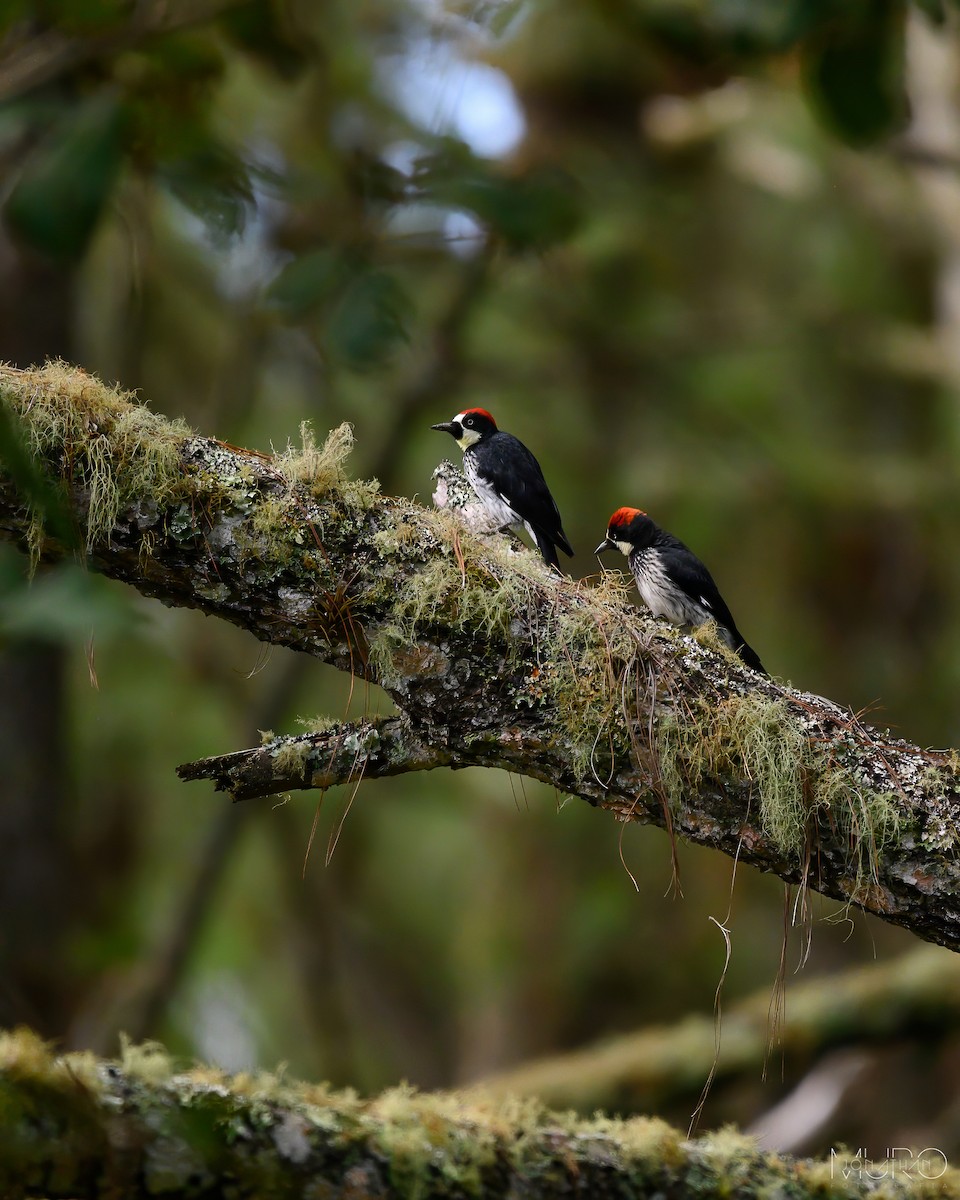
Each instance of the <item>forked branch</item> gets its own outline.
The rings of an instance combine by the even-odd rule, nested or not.
[[[901,924],[930,941],[960,947],[957,757],[928,751],[870,729],[841,706],[758,677],[711,639],[696,640],[648,619],[608,577],[594,584],[560,576],[501,536],[479,537],[455,514],[380,495],[374,485],[349,479],[345,466],[351,436],[344,426],[318,447],[307,432],[303,449],[272,458],[192,435],[80,372],[55,364],[29,373],[0,367],[0,394],[21,435],[24,461],[55,480],[78,532],[73,539],[45,520],[44,492],[18,459],[0,478],[0,535],[51,562],[85,544],[89,566],[170,604],[195,607],[383,686],[401,715],[289,739],[180,768],[185,778],[210,778],[240,797],[448,765],[496,766],[544,780],[623,819],[673,826],[676,833]],[[468,497],[448,469],[441,485],[448,504]]]

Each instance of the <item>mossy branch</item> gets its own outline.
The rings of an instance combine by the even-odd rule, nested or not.
[[[689,1015],[677,1024],[651,1027],[605,1040],[572,1052],[529,1062],[478,1082],[477,1089],[489,1097],[534,1096],[548,1106],[590,1113],[598,1109],[623,1112],[662,1111],[672,1103],[693,1106],[711,1072],[714,1091],[751,1073],[758,1079],[773,1050],[779,1068],[784,1064],[792,1077],[810,1069],[822,1056],[840,1048],[879,1046],[914,1038],[929,1052],[939,1038],[952,1037],[960,1020],[960,961],[938,949],[922,946],[893,962],[887,961],[812,980],[789,988],[782,1021],[771,1031],[771,988],[760,989],[724,1012],[719,1051],[713,1015]]]
[[[418,738],[406,717],[335,724],[318,732],[269,739],[261,746],[207,758],[179,766],[176,773],[185,781],[206,779],[213,781],[217,789],[230,792],[234,800],[262,797],[285,791],[314,788],[322,789],[364,778],[370,779],[458,764],[456,753],[427,745]]]
[[[927,940],[960,947],[957,755],[931,752],[870,729],[839,705],[756,676],[707,632],[695,639],[651,619],[631,603],[618,574],[587,582],[562,577],[509,539],[470,529],[468,496],[449,467],[441,473],[437,498],[459,512],[432,510],[348,478],[349,428],[341,427],[318,446],[305,428],[302,447],[272,458],[194,435],[78,370],[54,363],[28,373],[0,367],[0,395],[33,461],[56,486],[77,530],[68,539],[46,520],[40,491],[19,492],[12,472],[0,474],[0,534],[42,560],[56,560],[81,549],[89,566],[170,604],[195,607],[382,685],[402,716],[277,743],[189,769],[247,796],[447,764],[496,766],[541,779],[622,819],[650,822],[905,926]]]
[[[690,1141],[659,1119],[585,1119],[549,1112],[533,1101],[491,1101],[454,1095],[421,1095],[402,1087],[368,1100],[267,1074],[229,1077],[210,1067],[178,1072],[158,1046],[126,1047],[120,1062],[106,1062],[86,1052],[54,1057],[32,1033],[0,1034],[0,1109],[4,1119],[0,1146],[0,1193],[8,1200],[174,1195],[182,1198],[219,1196],[288,1198],[335,1196],[418,1198],[625,1196],[811,1196],[864,1197],[876,1193],[862,1163],[799,1161],[757,1150],[751,1140],[729,1129]],[[899,1171],[886,1184],[885,1195],[905,1197],[932,1195],[930,1182]],[[960,1197],[960,1174],[934,1162],[937,1196]]]

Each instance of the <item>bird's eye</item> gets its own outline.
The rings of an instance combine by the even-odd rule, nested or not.
[[[473,426],[475,422],[473,417],[468,417],[465,421],[466,426]]]

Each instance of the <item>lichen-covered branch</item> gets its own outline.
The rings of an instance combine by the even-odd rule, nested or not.
[[[583,1120],[547,1111],[533,1101],[493,1101],[396,1089],[370,1100],[269,1075],[229,1077],[210,1067],[178,1072],[158,1047],[127,1047],[120,1062],[106,1062],[86,1053],[54,1058],[33,1034],[0,1034],[0,1110],[4,1119],[0,1144],[0,1193],[8,1200],[125,1197],[270,1197],[274,1200],[312,1196],[455,1198],[485,1197],[714,1196],[868,1197],[877,1187],[860,1162],[795,1160],[759,1151],[749,1139],[731,1130],[689,1140],[657,1118]],[[939,1159],[887,1177],[883,1195],[905,1197],[931,1195],[928,1175],[935,1180],[938,1197],[960,1197],[960,1178]]]
[[[365,778],[370,779],[457,764],[457,755],[450,750],[432,747],[419,740],[406,717],[382,719],[331,725],[322,731],[288,737],[272,738],[261,746],[207,758],[179,766],[178,773],[183,780],[212,780],[218,790],[229,791],[236,801],[291,790],[328,787]]]
[[[926,945],[890,961],[837,973],[789,987],[782,1022],[771,1028],[771,989],[765,987],[724,1011],[719,1048],[713,1015],[688,1015],[679,1024],[651,1027],[602,1041],[568,1053],[526,1063],[477,1082],[477,1090],[491,1097],[534,1096],[548,1106],[588,1113],[598,1110],[626,1112],[661,1111],[670,1104],[685,1103],[692,1107],[711,1073],[715,1090],[752,1072],[757,1079],[771,1054],[793,1074],[807,1069],[820,1057],[840,1048],[884,1045],[916,1038],[929,1050],[938,1037],[952,1036],[960,1019],[960,960]]]
[[[195,607],[382,685],[402,716],[274,743],[223,763],[192,768],[246,796],[446,764],[496,766],[544,780],[625,820],[647,821],[905,926],[927,940],[960,947],[957,755],[931,752],[868,728],[841,706],[754,675],[708,634],[696,640],[651,619],[631,604],[618,575],[595,582],[566,579],[506,537],[472,532],[458,512],[430,510],[347,477],[350,429],[335,430],[320,447],[305,429],[303,447],[272,458],[197,436],[81,372],[56,364],[26,373],[0,367],[0,394],[28,454],[63,493],[56,509],[73,515],[75,538],[45,519],[44,488],[24,488],[22,469],[0,474],[0,534],[42,560],[55,560],[82,546],[89,566],[170,604]],[[464,502],[455,473],[447,470],[438,489],[448,504]]]

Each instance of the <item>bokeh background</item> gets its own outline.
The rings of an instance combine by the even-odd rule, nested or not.
[[[62,355],[212,436],[265,450],[350,420],[357,436],[352,470],[429,504],[432,468],[455,448],[428,427],[478,403],[535,450],[561,508],[580,576],[599,570],[590,553],[619,504],[643,506],[708,561],[745,634],[774,674],[845,703],[923,745],[960,742],[960,50],[956,5],[885,0],[701,0],[448,0],[3,0],[0,13],[0,359],[24,366]],[[725,1004],[785,979],[790,990],[876,960],[902,972],[910,935],[814,899],[799,921],[784,885],[697,848],[680,847],[682,899],[670,894],[670,844],[661,832],[628,827],[537,784],[494,772],[442,772],[360,785],[358,792],[239,805],[174,777],[176,763],[256,743],[260,730],[294,731],[313,715],[387,711],[390,701],[322,666],[191,612],[169,610],[71,564],[27,580],[24,560],[6,547],[0,555],[0,1025],[28,1024],[62,1045],[115,1053],[121,1031],[233,1069],[288,1063],[291,1073],[373,1091],[404,1078],[425,1088],[463,1084],[539,1056],[711,1010],[730,932]],[[799,1147],[929,1145],[960,1154],[959,1038],[948,1025],[903,1020],[822,1110],[829,1121]],[[817,1039],[781,1069],[771,1034],[773,1069],[713,1088],[703,1121],[756,1121],[819,1064]],[[660,1109],[685,1124],[700,1084]]]

